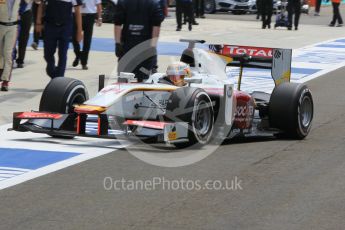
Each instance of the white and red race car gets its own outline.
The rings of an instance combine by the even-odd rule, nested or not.
[[[189,43],[189,47],[182,54],[181,61],[190,65],[192,70],[192,77],[186,79],[187,85],[180,87],[163,82],[164,73],[155,73],[144,83],[133,83],[134,75],[129,73],[122,73],[117,82],[104,87],[104,78],[100,77],[100,88],[97,94],[89,100],[87,89],[81,81],[63,77],[54,79],[48,84],[43,93],[38,112],[22,112],[14,113],[12,130],[26,132],[45,133],[53,137],[71,137],[80,136],[104,138],[112,138],[135,137],[142,139],[168,143],[180,148],[190,146],[195,144],[204,145],[216,140],[241,136],[249,136],[265,134],[273,135],[282,133],[291,138],[302,139],[308,135],[312,124],[314,107],[311,92],[307,86],[303,84],[290,83],[292,49],[282,49],[227,45],[208,45],[206,49],[194,47],[196,43],[204,43],[204,41],[188,40],[182,40]],[[241,90],[243,68],[256,68],[271,69],[272,77],[275,83],[275,87],[272,94],[256,91],[248,93]],[[236,89],[227,78],[225,68],[235,66],[240,68],[239,80]],[[88,122],[93,122],[97,124],[97,132],[90,132],[87,127]]]

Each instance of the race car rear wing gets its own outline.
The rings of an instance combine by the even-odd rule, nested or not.
[[[219,45],[213,44],[209,46],[209,50],[214,53],[231,58],[231,60],[228,64],[228,66],[241,67],[239,83],[239,88],[242,78],[243,68],[252,68],[267,69],[271,69],[271,74],[276,86],[284,82],[290,82],[291,72],[291,68],[292,50],[290,49],[271,48],[259,47],[244,46],[230,45]]]

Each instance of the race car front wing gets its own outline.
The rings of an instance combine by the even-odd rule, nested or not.
[[[18,112],[13,114],[13,126],[8,131],[30,132],[37,133],[42,133],[57,137],[72,137],[76,136],[111,139],[121,139],[125,138],[138,137],[143,139],[155,137],[158,142],[164,142],[170,144],[182,142],[188,142],[188,124],[185,122],[168,122],[154,121],[132,120],[127,120],[121,125],[124,129],[112,130],[109,124],[109,117],[105,114],[92,115],[83,113],[77,114],[67,114],[34,112]],[[88,125],[95,127],[96,125],[96,129],[92,129],[88,128]]]

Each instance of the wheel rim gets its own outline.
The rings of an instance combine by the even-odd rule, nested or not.
[[[215,6],[214,1],[210,0],[211,1],[206,1],[205,6],[205,10],[206,12],[210,12],[214,11]]]
[[[198,103],[195,111],[196,111],[194,123],[195,134],[200,138],[203,138],[209,134],[211,128],[212,116],[211,111],[207,102],[203,100],[199,102]]]
[[[313,113],[313,105],[310,97],[306,96],[307,97],[304,97],[300,106],[300,111],[299,118],[301,123],[303,127],[307,127],[311,124]]]

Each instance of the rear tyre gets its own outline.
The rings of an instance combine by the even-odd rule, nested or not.
[[[40,112],[47,112],[67,114],[74,114],[74,105],[84,103],[88,98],[88,93],[86,88],[84,84],[80,81],[75,79],[63,77],[55,78],[49,82],[44,91],[41,98],[39,109]],[[66,136],[52,135],[53,137],[62,138],[73,138],[73,136]],[[74,123],[72,120],[72,124]]]
[[[214,14],[216,11],[216,5],[215,0],[205,0],[205,4],[204,9],[205,13],[210,14]]]
[[[314,108],[312,95],[311,92],[306,85],[302,84],[290,83],[283,83],[275,88],[271,96],[269,107],[270,123],[273,128],[277,128],[282,130],[288,137],[295,139],[304,139],[308,134],[311,128],[313,117]]]
[[[193,145],[201,146],[207,144],[211,139],[213,133],[214,125],[214,112],[211,100],[207,93],[203,90],[198,88],[193,88],[185,87],[177,90],[172,94],[170,102],[167,106],[167,110],[166,115],[167,119],[172,121],[179,122],[188,122],[188,136],[189,142],[181,143],[174,143],[175,147],[180,148],[185,148],[189,147]]]

